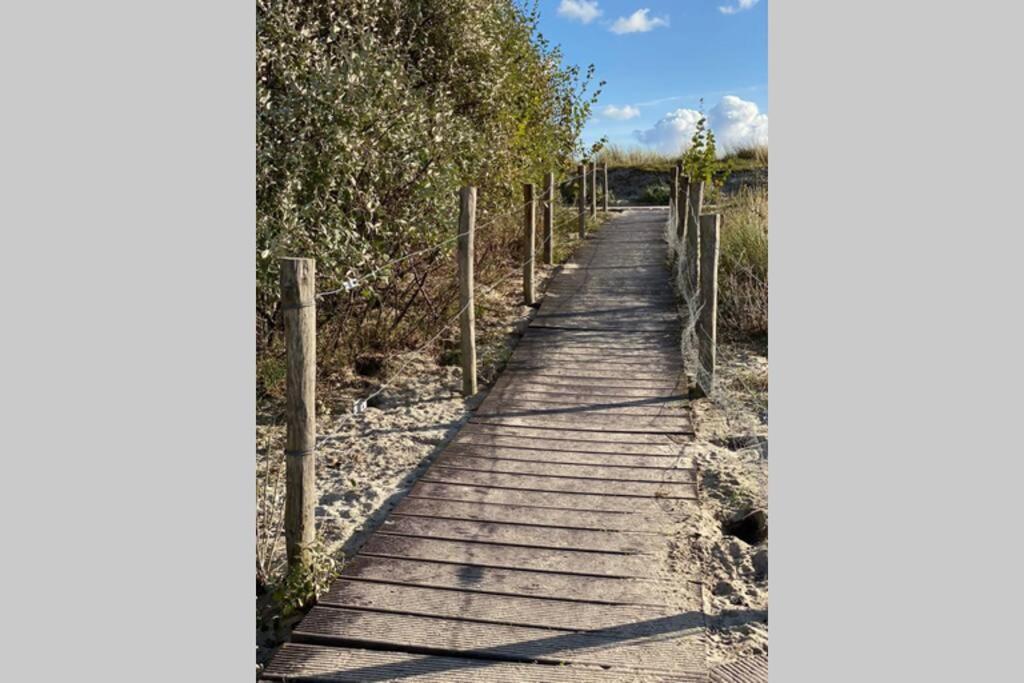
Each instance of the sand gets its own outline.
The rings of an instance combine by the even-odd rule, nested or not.
[[[754,546],[722,532],[722,522],[752,509],[767,509],[767,355],[763,345],[754,344],[722,343],[719,347],[717,386],[710,399],[694,402],[694,413],[697,439],[688,449],[701,472],[702,499],[696,551],[702,559],[702,579],[709,631],[709,664],[722,663],[757,655],[768,655],[768,583],[767,570],[768,540]]]

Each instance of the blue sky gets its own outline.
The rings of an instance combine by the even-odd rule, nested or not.
[[[767,142],[767,0],[540,0],[540,30],[553,44],[561,45],[566,63],[596,66],[596,79],[608,81],[583,136],[588,144],[606,135],[611,142],[627,146],[647,146],[670,152],[689,137],[695,117],[690,112],[672,113],[679,109],[696,110],[703,95],[713,129],[726,143]]]

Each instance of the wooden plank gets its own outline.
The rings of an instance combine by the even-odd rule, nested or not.
[[[595,403],[584,400],[566,401],[555,398],[537,399],[529,397],[516,397],[515,394],[491,394],[474,412],[478,415],[531,416],[529,417],[566,415],[573,416],[596,416],[650,418],[676,418],[689,422],[689,414],[683,405],[670,406],[663,403],[659,404],[639,399],[608,404]]]
[[[630,371],[625,378],[620,367],[612,366],[602,367],[601,363],[589,364],[580,364],[574,367],[566,368],[559,366],[528,363],[520,361],[512,361],[506,367],[505,372],[515,372],[519,373],[536,372],[547,377],[570,377],[574,379],[597,379],[610,380],[614,383],[625,383],[626,385],[638,383],[651,383],[655,384],[674,383],[678,380],[678,375],[682,368],[678,366],[675,371],[656,372],[652,371],[646,372]]]
[[[460,483],[439,483],[420,480],[411,490],[409,495],[424,498],[527,506],[544,508],[606,512],[658,512],[685,506],[686,502],[696,500],[695,488],[690,498],[655,498],[647,496],[599,495],[571,492],[555,492],[508,488],[498,488]]]
[[[532,427],[545,427],[556,428],[562,426],[573,426],[578,428],[600,432],[692,434],[693,430],[689,420],[683,417],[636,417],[613,415],[606,415],[582,413],[573,415],[505,415],[501,414],[473,416],[470,421],[474,423]]]
[[[359,556],[343,568],[342,575],[347,578],[397,584],[456,589],[464,592],[514,596],[525,596],[572,601],[582,603],[640,605],[662,607],[668,604],[670,593],[662,583],[635,578],[597,577],[534,571],[522,569],[508,569],[406,558],[384,558]]]
[[[701,619],[699,591],[693,586],[686,612],[679,608],[597,604],[519,596],[506,596],[436,588],[339,579],[319,601],[320,605],[446,618],[454,618],[488,623],[579,631],[596,631],[615,628],[631,627],[634,633],[659,633],[661,619],[677,617],[681,630],[695,627],[694,619]]]
[[[449,483],[563,493],[584,494],[598,494],[606,496],[632,496],[670,498],[690,498],[694,496],[694,484],[659,481],[655,482],[619,481],[552,476],[539,476],[515,473],[483,472],[447,467],[436,462],[420,479],[425,482]]]
[[[624,578],[658,578],[658,570],[647,556],[588,551],[535,548],[526,553],[522,547],[475,542],[393,536],[375,533],[363,546],[360,555],[404,558],[507,569],[527,569],[535,571]]]
[[[612,452],[588,451],[580,449],[557,450],[550,448],[530,448],[510,438],[510,445],[476,444],[466,441],[452,443],[444,450],[444,455],[456,456],[460,455],[501,460],[565,464],[585,467],[589,466],[602,467],[620,467],[658,470],[676,468],[683,460],[682,455],[656,454],[625,454]]]
[[[453,449],[459,448],[470,449],[477,453],[487,454],[491,449],[495,453],[494,457],[516,457],[512,449],[527,451],[520,459],[546,458],[552,462],[563,461],[575,462],[578,458],[571,458],[566,454],[579,455],[578,462],[596,462],[591,456],[632,456],[646,459],[655,458],[678,458],[683,450],[681,444],[652,444],[602,443],[594,440],[550,439],[523,437],[507,434],[464,433],[456,436],[448,448]],[[553,455],[541,457],[540,453],[548,453]],[[621,463],[629,465],[629,461]]]
[[[690,437],[676,436],[682,443],[631,443],[613,440],[606,443],[594,438],[577,438],[571,439],[545,438],[496,432],[470,431],[468,427],[501,427],[501,425],[492,425],[467,423],[462,430],[453,440],[452,444],[463,444],[477,446],[517,447],[526,449],[568,452],[605,453],[625,455],[652,455],[677,456],[683,451],[683,445]],[[638,436],[666,436],[668,435],[644,434]]]
[[[681,450],[682,444],[688,441],[688,437],[677,437],[661,434],[595,434],[591,431],[566,428],[556,430],[525,427],[465,423],[457,436],[470,435],[504,435],[525,439],[560,441],[568,441],[578,444],[602,444],[610,444],[645,447],[649,445],[665,446],[673,448],[675,453]]]
[[[618,399],[639,398],[666,398],[678,396],[682,381],[674,385],[630,387],[620,387],[584,382],[575,383],[570,380],[554,381],[548,378],[535,378],[526,376],[512,377],[505,374],[493,385],[488,394],[507,394],[522,391],[526,392],[563,394],[574,393],[578,395],[581,390],[585,390],[587,395],[601,399],[614,398]]]
[[[602,512],[552,509],[513,505],[429,499],[406,496],[391,513],[412,516],[442,517],[490,522],[510,522],[547,527],[603,531],[618,530],[649,534],[668,533],[663,528],[665,520],[663,515],[622,512]]]
[[[703,669],[705,642],[700,628],[683,619],[668,617],[653,620],[648,629],[659,631],[657,635],[638,634],[628,629],[608,629],[597,632],[580,632],[483,623],[412,615],[384,614],[377,612],[318,606],[313,608],[292,633],[295,640],[324,644],[335,642],[345,645],[379,647],[416,652],[483,656],[507,661],[560,663],[580,663],[648,670],[697,672]]]
[[[533,371],[539,374],[546,375],[580,377],[597,377],[615,380],[624,379],[623,374],[630,380],[653,380],[654,382],[677,381],[682,369],[682,364],[678,362],[662,363],[654,361],[644,365],[634,364],[607,363],[598,359],[588,360],[567,360],[532,358],[518,358],[513,356],[506,365],[506,369],[521,372]]]
[[[618,406],[604,407],[586,404],[548,401],[538,402],[510,400],[497,396],[474,411],[477,417],[518,417],[541,418],[539,426],[559,425],[564,422],[559,418],[569,418],[579,429],[593,429],[590,424],[591,419],[597,418],[612,431],[623,432],[638,431],[637,426],[674,420],[680,421],[684,428],[679,431],[687,431],[690,425],[689,412],[679,409],[666,408],[662,409],[639,406]]]
[[[636,354],[610,357],[604,354],[595,353],[589,354],[571,353],[557,347],[546,349],[538,346],[533,348],[517,348],[510,360],[525,364],[568,366],[600,362],[603,367],[613,367],[623,372],[628,372],[632,368],[655,369],[660,372],[678,371],[682,364],[676,354]]]
[[[484,680],[494,683],[620,683],[624,680],[636,680],[634,672],[581,665],[557,666],[504,662],[489,659],[438,656],[342,647],[329,647],[298,643],[287,643],[279,650],[263,675],[262,680],[303,682],[312,681],[328,681],[340,683],[366,683],[370,681],[415,681],[419,683],[479,683]],[[701,672],[681,677],[680,673],[664,674],[645,672],[642,679],[646,683],[706,681],[706,674]]]
[[[624,408],[629,409],[666,409],[678,411],[689,410],[689,401],[677,394],[660,395],[623,396],[619,394],[590,394],[574,392],[565,386],[560,391],[555,388],[536,389],[519,385],[508,385],[500,389],[489,392],[487,396],[493,402],[518,402],[541,405],[586,406],[598,409]]]
[[[605,380],[591,380],[533,376],[511,372],[502,376],[492,388],[491,392],[500,394],[506,391],[536,391],[552,393],[579,391],[585,391],[591,395],[600,397],[653,398],[675,396],[684,385],[685,378],[681,376],[676,383],[649,384],[626,386]]]
[[[530,548],[565,549],[632,554],[653,553],[665,548],[666,542],[664,538],[656,535],[631,533],[622,531],[588,531],[524,525],[513,522],[502,523],[447,519],[417,516],[409,516],[393,513],[381,525],[377,533],[382,534],[523,546]]]
[[[528,460],[513,460],[489,458],[460,454],[449,449],[435,462],[445,467],[466,469],[478,471],[564,477],[576,479],[588,479],[641,482],[695,483],[695,474],[693,469],[688,467],[647,467],[639,468],[624,466],[607,466],[576,462],[566,463],[556,463]]]

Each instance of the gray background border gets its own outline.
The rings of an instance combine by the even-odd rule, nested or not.
[[[0,12],[0,187],[5,321],[0,355],[6,464],[0,501],[5,540],[0,578],[5,594],[3,678],[58,681],[102,671],[106,681],[250,680],[253,674],[254,154],[254,5],[250,2],[122,2],[7,3]],[[1020,126],[1018,9],[1009,3],[855,2],[770,2],[771,190],[771,670],[774,681],[988,680],[1009,668],[1019,631],[1016,552],[1019,353]]]

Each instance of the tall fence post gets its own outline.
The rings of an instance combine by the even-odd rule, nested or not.
[[[606,161],[603,166],[603,190],[604,188],[603,196],[603,210],[605,214],[609,211],[609,195],[608,172],[608,165]]]
[[[316,539],[315,518],[316,493],[315,464],[316,415],[315,407],[316,354],[315,260],[306,258],[282,258],[281,262],[280,287],[286,346],[286,492],[284,521],[286,540],[286,551],[289,569],[309,565],[311,549]]]
[[[535,283],[534,279],[535,267],[536,213],[535,186],[531,184],[523,184],[524,206],[524,227],[523,244],[524,248],[523,285],[524,301],[527,306],[532,306],[535,301]]]
[[[680,184],[680,169],[678,163],[673,170],[671,182],[671,189],[669,201],[669,210],[670,222],[678,231],[678,213],[677,209]]]
[[[691,185],[689,177],[682,174],[681,169],[678,183],[676,201],[676,236],[678,241],[682,243],[682,249],[680,253],[681,259],[685,254],[685,240],[687,220],[689,211],[689,194]]]
[[[578,201],[579,219],[578,235],[581,240],[585,238],[586,232],[586,163],[578,165]]]
[[[687,283],[689,295],[694,297],[698,294],[700,271],[699,252],[700,233],[699,224],[703,198],[704,180],[691,180],[688,185],[688,194],[687,201],[688,205],[685,235],[685,259],[687,271]]]
[[[548,172],[545,177],[545,194],[543,210],[543,224],[544,237],[543,254],[544,260],[547,265],[553,265],[554,261],[554,237],[553,226],[554,222],[553,217],[555,196],[554,181],[554,172]]]
[[[463,383],[463,394],[468,397],[477,393],[476,355],[475,341],[474,280],[474,242],[476,199],[476,187],[462,187],[460,193],[460,211],[457,246],[457,256],[459,279],[460,303],[460,337]]]
[[[591,216],[596,218],[597,214],[597,164],[596,162],[592,164],[591,193]]]
[[[700,310],[697,327],[697,340],[699,364],[697,370],[696,394],[701,397],[710,395],[713,390],[716,359],[717,305],[717,277],[719,254],[719,242],[721,219],[720,214],[708,214],[699,216],[700,244]]]

